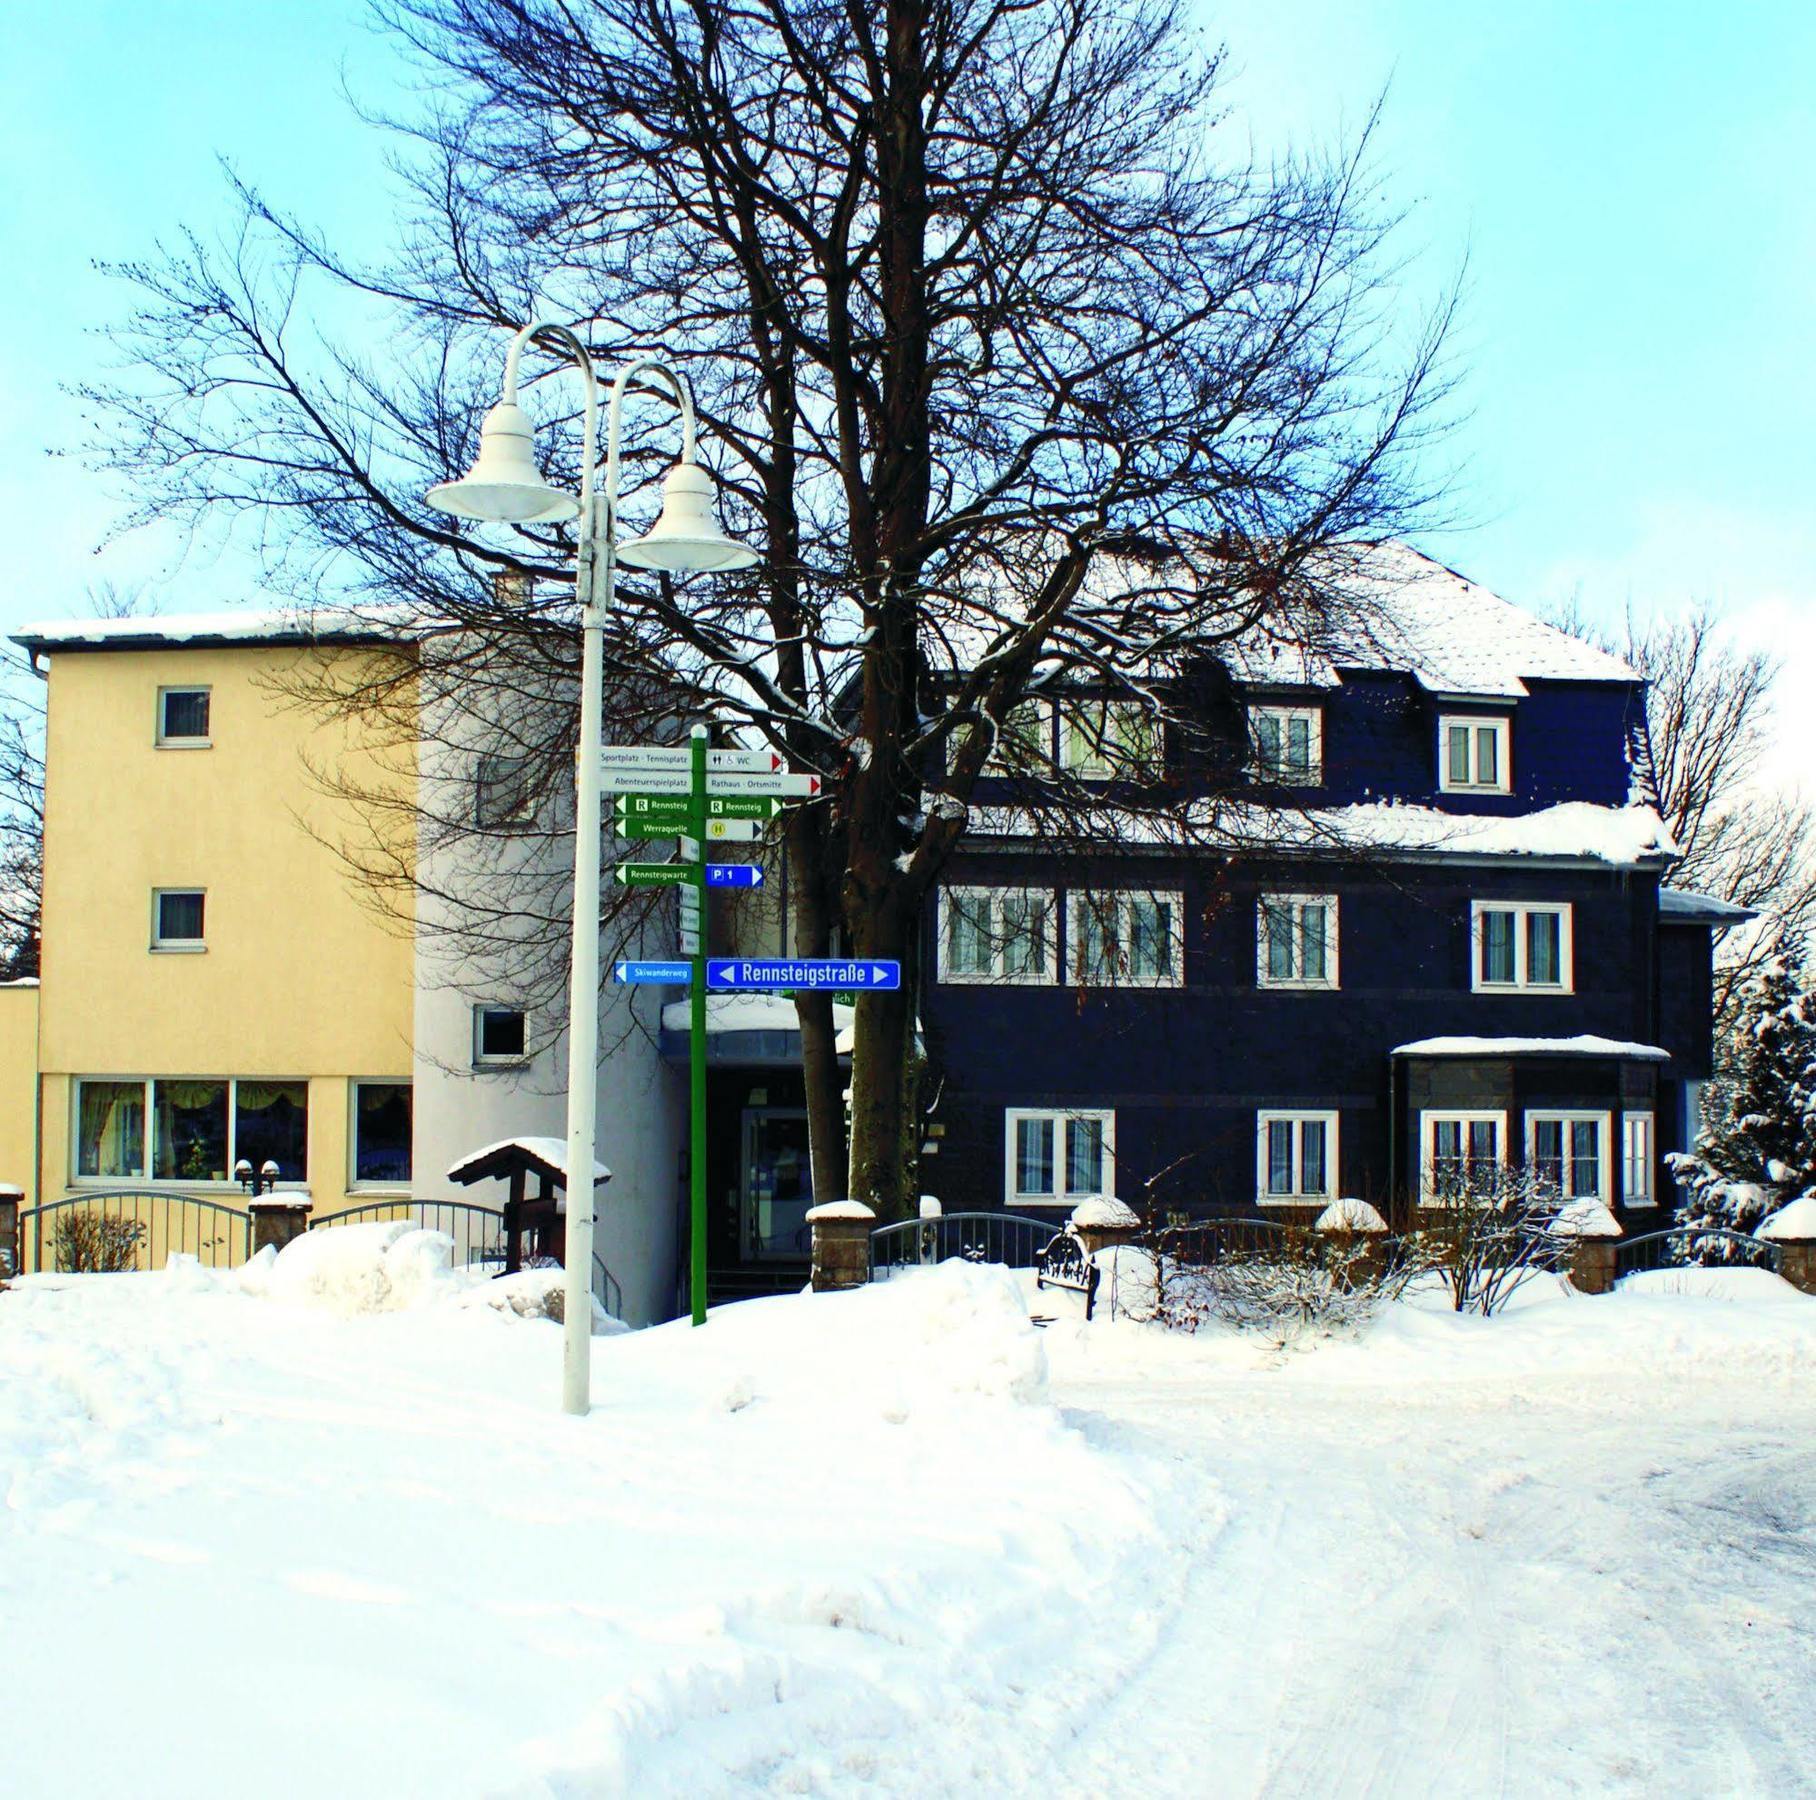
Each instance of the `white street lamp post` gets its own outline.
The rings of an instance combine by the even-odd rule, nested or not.
[[[444,512],[485,521],[523,523],[577,516],[577,592],[581,603],[582,679],[576,770],[573,923],[568,1031],[567,1210],[564,1297],[563,1406],[571,1414],[589,1410],[599,971],[599,903],[602,814],[603,634],[605,613],[612,605],[615,564],[677,572],[736,569],[756,561],[756,552],[724,535],[714,515],[711,479],[695,462],[695,416],[686,378],[657,359],[641,357],[618,372],[610,389],[605,492],[595,497],[599,382],[584,343],[565,326],[529,324],[516,334],[508,351],[502,397],[483,421],[478,459],[467,475],[429,490],[426,502]],[[684,421],[682,459],[665,478],[663,511],[647,535],[617,543],[621,411],[625,389],[639,375],[659,377],[673,391]],[[545,483],[534,459],[531,424],[517,404],[518,368],[523,347],[533,338],[554,339],[568,350],[584,382],[583,460],[579,498]]]

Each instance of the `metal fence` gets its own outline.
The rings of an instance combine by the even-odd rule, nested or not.
[[[446,1233],[454,1242],[453,1261],[456,1267],[495,1263],[502,1265],[504,1258],[503,1211],[469,1202],[449,1201],[423,1202],[400,1196],[394,1199],[377,1200],[339,1210],[310,1220],[309,1229],[314,1230],[361,1223],[407,1222],[424,1229]]]
[[[1054,1221],[1003,1212],[974,1211],[947,1214],[935,1219],[911,1220],[878,1228],[870,1236],[870,1279],[884,1279],[904,1269],[931,1265],[951,1258],[1031,1269],[1042,1251],[1061,1231]]]
[[[1206,1220],[1195,1220],[1140,1234],[1142,1246],[1184,1267],[1203,1268],[1234,1259],[1248,1260],[1285,1254],[1291,1248],[1319,1241],[1304,1229],[1269,1220],[1232,1217]]]
[[[1617,1280],[1633,1274],[1696,1266],[1755,1267],[1777,1273],[1782,1257],[1777,1245],[1745,1234],[1718,1228],[1679,1226],[1623,1240],[1615,1246],[1615,1275]]]
[[[164,1268],[172,1254],[191,1254],[209,1268],[231,1268],[250,1256],[251,1217],[242,1209],[188,1194],[121,1190],[79,1193],[20,1211],[20,1273],[65,1272],[123,1272]]]

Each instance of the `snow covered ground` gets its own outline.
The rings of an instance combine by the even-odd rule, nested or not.
[[[1751,1279],[1592,1300],[1551,1296],[1491,1325],[1397,1308],[1360,1339],[1280,1355],[1224,1336],[1185,1340],[1121,1322],[1031,1328],[1014,1278],[954,1264],[855,1294],[750,1302],[686,1326],[595,1340],[596,1412],[583,1422],[558,1413],[559,1328],[460,1302],[417,1268],[380,1313],[346,1312],[330,1293],[201,1273],[27,1280],[0,1297],[0,1780],[7,1794],[1514,1794],[1788,1794],[1816,1786],[1816,1304]]]

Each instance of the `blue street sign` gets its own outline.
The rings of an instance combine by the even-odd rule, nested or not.
[[[755,864],[738,863],[734,864],[709,864],[705,866],[705,880],[707,886],[729,888],[754,888],[764,886],[762,866]]]
[[[743,989],[782,990],[808,989],[853,990],[899,989],[902,965],[896,960],[788,959],[719,958],[707,960],[707,987],[711,990]]]
[[[646,984],[687,985],[691,976],[691,964],[686,961],[648,961],[620,960],[615,963],[613,972],[615,980],[621,983]]]

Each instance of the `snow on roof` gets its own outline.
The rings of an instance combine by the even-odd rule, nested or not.
[[[23,977],[11,980],[0,982],[0,990],[13,989],[37,989],[40,985],[40,977]]]
[[[1775,1212],[1758,1227],[1754,1235],[1765,1240],[1816,1240],[1816,1195],[1805,1194]]]
[[[707,1031],[709,1036],[727,1032],[750,1031],[797,1032],[798,1017],[792,995],[784,993],[732,992],[707,995]],[[691,1029],[690,1001],[684,1000],[669,1003],[663,1007],[661,1022],[663,1030],[685,1033]],[[849,1028],[855,1015],[853,1007],[836,1003],[832,1007],[835,1032]]]
[[[1661,918],[1687,922],[1727,924],[1744,923],[1759,917],[1758,910],[1715,897],[1662,886],[1659,893],[1659,910]]]
[[[240,609],[207,613],[56,620],[27,624],[11,640],[31,651],[62,648],[148,648],[207,643],[294,643],[326,640],[411,641],[422,634],[421,615],[410,605],[375,604],[364,607]]]
[[[1494,858],[1540,857],[1597,861],[1621,867],[1675,858],[1678,850],[1656,809],[1643,803],[1612,807],[1572,801],[1518,815],[1465,814],[1412,803],[1380,802],[1334,807],[1275,809],[1241,803],[1197,802],[1161,814],[1105,805],[1074,808],[1078,831],[1097,840],[1136,846],[1305,853],[1370,851]],[[978,836],[1037,839],[1045,834],[1038,819],[1024,808],[977,808],[971,814]]]
[[[1567,1037],[1512,1037],[1444,1036],[1428,1038],[1399,1046],[1388,1053],[1392,1056],[1457,1057],[1538,1055],[1593,1056],[1662,1062],[1670,1060],[1669,1053],[1660,1047],[1584,1034]]]
[[[500,1140],[468,1154],[457,1161],[447,1172],[447,1179],[459,1180],[463,1173],[503,1152],[515,1149],[532,1159],[544,1164],[565,1178],[567,1163],[567,1147],[564,1139],[546,1136],[524,1136]],[[594,1169],[595,1182],[610,1180],[611,1171],[595,1160]]]

